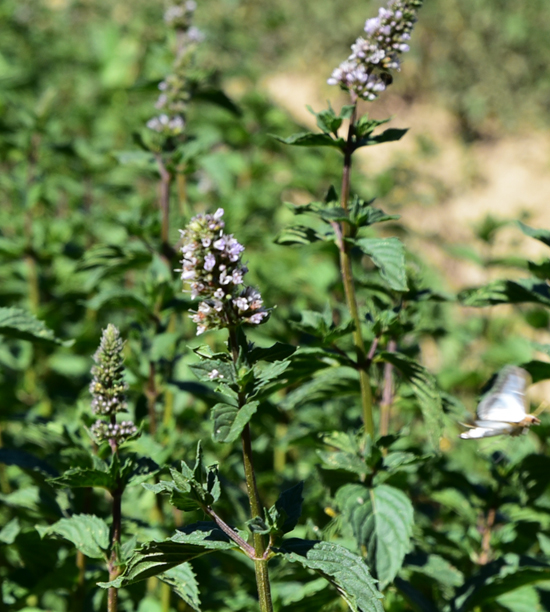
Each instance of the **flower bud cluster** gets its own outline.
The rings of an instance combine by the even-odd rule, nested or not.
[[[160,94],[155,105],[156,109],[162,112],[158,115],[152,118],[146,124],[148,128],[168,137],[173,137],[182,134],[185,128],[185,113],[190,96],[190,88],[187,73],[195,45],[204,39],[204,35],[192,23],[193,14],[198,4],[193,0],[177,1],[165,11],[164,19],[168,26],[176,30],[178,45],[177,54],[172,73],[159,83]]]
[[[186,0],[186,1],[169,6],[165,12],[164,19],[167,25],[176,29],[186,30],[190,28],[193,15],[197,7],[197,3],[193,0]]]
[[[367,20],[364,29],[366,35],[357,39],[351,48],[353,53],[334,70],[327,82],[332,85],[339,85],[363,99],[370,101],[375,100],[391,81],[390,70],[400,71],[400,54],[409,51],[408,42],[423,0],[389,0],[386,8],[380,8],[378,16]]]
[[[96,364],[91,371],[93,377],[89,387],[92,398],[91,406],[94,413],[102,415],[113,415],[126,409],[126,402],[125,393],[127,389],[127,384],[123,378],[124,367],[122,354],[124,343],[121,338],[119,330],[110,323],[103,332],[99,347],[93,358]]]
[[[118,446],[129,438],[136,435],[138,430],[134,423],[131,421],[123,421],[120,423],[109,423],[98,419],[91,427],[91,431],[95,439],[99,442],[107,440],[111,443],[114,442]]]
[[[137,430],[131,421],[124,421],[119,426],[116,422],[116,414],[126,410],[127,406],[126,399],[127,384],[124,380],[123,351],[124,343],[117,328],[110,323],[103,332],[99,347],[93,358],[95,363],[91,371],[93,377],[89,388],[92,395],[91,408],[94,413],[109,418],[109,421],[98,419],[92,427],[92,432],[98,441],[108,440],[119,443],[129,436],[135,434]]]
[[[244,323],[259,324],[267,320],[269,313],[263,306],[263,301],[259,292],[251,287],[243,286],[243,279],[248,270],[241,260],[241,255],[245,248],[233,236],[224,232],[225,223],[222,219],[225,211],[220,208],[213,214],[201,214],[194,217],[185,230],[180,230],[183,241],[181,251],[183,256],[182,263],[181,278],[190,285],[192,299],[201,299],[198,309],[193,315],[192,319],[197,325],[197,335],[209,330],[236,326]]]

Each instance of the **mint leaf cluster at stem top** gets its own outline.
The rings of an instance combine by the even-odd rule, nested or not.
[[[178,48],[172,72],[158,86],[161,92],[155,105],[158,110],[162,111],[159,115],[152,118],[147,122],[147,127],[168,137],[182,134],[185,128],[185,114],[190,96],[190,87],[188,75],[188,71],[196,45],[204,39],[202,32],[192,24],[193,15],[197,5],[194,0],[178,1],[169,6],[164,15],[164,19],[167,25],[176,30]]]
[[[367,36],[358,38],[351,48],[353,53],[338,67],[334,70],[327,82],[332,85],[338,85],[351,92],[360,98],[370,101],[375,100],[391,81],[391,70],[400,71],[400,54],[409,51],[409,46],[407,42],[410,38],[410,34],[417,19],[417,12],[422,4],[422,0],[389,0],[386,8],[380,8],[378,16],[367,20],[364,29]]]
[[[263,306],[263,301],[259,292],[251,287],[243,286],[243,278],[248,270],[241,260],[241,254],[245,249],[233,236],[224,232],[225,223],[222,219],[225,211],[220,208],[213,214],[199,214],[192,219],[185,230],[180,230],[183,241],[181,249],[183,256],[182,263],[181,278],[190,284],[192,299],[200,299],[201,303],[192,318],[197,325],[197,336],[207,330],[235,327],[243,323],[259,324],[267,320],[269,313]]]
[[[93,358],[96,364],[91,371],[93,377],[89,387],[92,397],[91,407],[93,412],[102,416],[109,417],[109,421],[98,419],[91,429],[94,436],[99,442],[106,440],[117,445],[137,433],[137,429],[131,421],[124,421],[119,424],[115,423],[116,414],[127,409],[126,394],[128,386],[124,379],[123,357],[122,353],[124,345],[118,329],[110,323],[103,332],[99,347]]]

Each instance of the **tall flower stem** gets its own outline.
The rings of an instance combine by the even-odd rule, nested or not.
[[[172,179],[172,175],[167,169],[161,155],[156,155],[160,178],[159,189],[159,206],[161,213],[161,238],[163,246],[169,244],[169,216],[170,194],[170,188]]]
[[[110,491],[112,498],[112,520],[110,556],[108,562],[109,581],[115,580],[119,574],[119,554],[122,525],[121,504],[124,487],[120,471],[119,446],[130,437],[137,434],[137,429],[131,421],[123,421],[117,424],[117,414],[126,410],[126,391],[128,386],[124,379],[123,352],[124,344],[119,331],[114,325],[110,324],[103,331],[99,347],[93,357],[95,364],[92,368],[92,380],[90,384],[92,399],[91,405],[93,412],[100,417],[90,429],[97,442],[107,441],[111,449],[113,465],[117,470],[116,484]],[[118,590],[112,586],[108,591],[108,612],[117,612]]]
[[[363,420],[366,433],[374,438],[374,428],[372,404],[372,397],[369,374],[365,361],[365,346],[361,330],[361,321],[358,310],[355,287],[353,279],[350,251],[350,246],[346,239],[350,234],[350,228],[348,223],[343,221],[341,227],[341,236],[339,246],[341,271],[347,304],[355,327],[353,334],[353,338],[359,366],[359,371]],[[357,103],[354,99],[355,106],[350,120],[347,139],[347,144],[344,155],[344,164],[342,177],[341,198],[341,207],[347,212],[349,208],[349,200],[353,147],[353,139],[357,109]]]
[[[112,513],[112,526],[111,555],[109,561],[109,581],[115,580],[119,576],[118,557],[117,550],[120,544],[121,538],[121,511],[122,487],[118,486],[117,489],[110,492],[113,498]],[[108,612],[117,612],[118,589],[111,587],[108,591]]]
[[[255,554],[254,563],[260,607],[261,612],[273,612],[272,598],[268,572],[267,561],[264,557],[266,550],[263,535],[253,532],[253,542]],[[252,518],[262,516],[262,507],[257,487],[253,462],[250,427],[247,423],[241,435],[245,477]],[[235,327],[229,329],[229,343],[234,363],[237,364],[238,354],[238,343]],[[239,409],[245,404],[246,399],[243,393],[238,394]]]
[[[118,480],[118,485],[115,489],[110,491],[112,498],[112,523],[111,552],[108,565],[109,575],[109,581],[115,580],[119,576],[118,557],[118,551],[121,540],[121,520],[122,518],[121,507],[123,488],[119,475]],[[108,591],[108,612],[117,612],[118,589],[111,587]],[[115,439],[109,440],[113,456],[113,460],[118,457],[118,445]],[[111,422],[116,424],[115,415],[111,415]]]

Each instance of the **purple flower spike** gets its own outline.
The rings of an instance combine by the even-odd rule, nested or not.
[[[338,85],[351,92],[353,96],[371,101],[377,98],[391,80],[389,77],[391,70],[400,71],[400,54],[409,51],[409,45],[405,43],[410,39],[410,34],[417,19],[416,15],[424,0],[389,0],[386,8],[380,8],[378,16],[367,20],[364,27],[366,36],[358,38],[351,48],[352,54],[334,70],[327,82],[332,85]]]
[[[180,230],[183,238],[181,279],[189,284],[192,298],[201,300],[197,310],[193,314],[192,319],[197,325],[197,335],[209,330],[237,326],[244,323],[257,325],[266,321],[270,313],[264,308],[260,293],[251,287],[243,287],[243,279],[248,270],[241,260],[244,247],[230,234],[225,234],[223,217],[224,211],[220,208],[213,214],[203,214],[195,216],[190,222],[185,230]]]

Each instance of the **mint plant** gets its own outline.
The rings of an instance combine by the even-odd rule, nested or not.
[[[410,78],[404,56],[421,48],[423,73],[431,74],[434,55],[454,49],[456,36],[441,38],[448,27],[469,41],[466,55],[457,52],[453,67],[486,41],[487,15],[498,15],[503,37],[521,38],[522,27],[511,25],[502,6],[424,6],[419,1],[393,0],[368,19],[348,58],[329,74],[343,104],[314,112],[319,130],[305,133],[255,85],[268,69],[266,58],[276,48],[279,71],[287,49],[319,54],[319,47],[303,48],[304,33],[313,32],[327,50],[345,37],[341,6],[321,0],[305,24],[299,3],[198,6],[192,1],[171,2],[163,15],[150,3],[36,3],[5,2],[0,59],[8,75],[0,97],[1,232],[0,341],[0,609],[67,612],[287,611],[512,611],[548,608],[550,536],[546,415],[527,436],[488,442],[458,439],[486,381],[506,363],[522,366],[536,383],[550,378],[545,336],[548,320],[547,258],[476,256],[472,245],[469,259],[491,269],[491,282],[450,294],[445,275],[410,247],[408,230],[392,208],[372,198],[373,184],[409,186],[410,177],[365,177],[356,171],[359,148],[397,142],[407,133],[365,113],[372,101],[382,106],[389,86]],[[548,247],[549,232],[521,222],[517,233]],[[505,222],[490,219],[476,232],[489,245]],[[462,91],[478,91],[470,69],[457,76]],[[337,12],[329,28],[315,16]],[[278,208],[280,198],[294,203]]]

